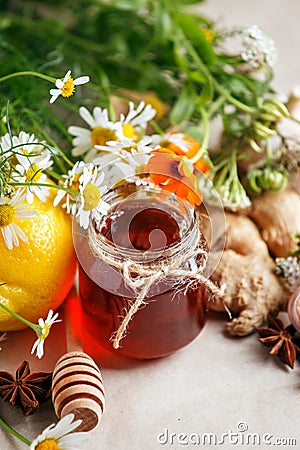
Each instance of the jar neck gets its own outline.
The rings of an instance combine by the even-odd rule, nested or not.
[[[200,240],[200,233],[193,206],[188,201],[179,199],[174,194],[170,194],[164,191],[159,188],[147,186],[136,186],[133,182],[125,186],[121,186],[107,193],[103,199],[111,205],[111,209],[108,211],[107,216],[102,216],[97,222],[91,222],[88,230],[89,242],[95,256],[99,253],[104,254],[109,258],[119,262],[130,260],[142,265],[147,265],[155,263],[154,262],[166,264],[179,255],[184,258],[184,254],[190,254],[193,249],[197,250]],[[142,251],[133,247],[127,248],[117,244],[105,236],[101,231],[107,220],[111,220],[116,211],[121,215],[127,205],[126,202],[130,197],[130,201],[141,201],[145,209],[152,205],[154,201],[162,210],[167,209],[175,220],[177,221],[180,232],[179,239],[169,245],[159,248]]]

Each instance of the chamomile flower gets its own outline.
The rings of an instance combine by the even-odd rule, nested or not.
[[[74,414],[68,414],[61,419],[56,424],[52,424],[45,429],[30,445],[30,450],[82,450],[83,446],[89,438],[89,434],[86,432],[72,432],[81,424],[81,420],[74,421]]]
[[[143,153],[137,152],[133,150],[131,153],[125,152],[120,155],[121,161],[116,161],[115,165],[121,172],[124,177],[127,178],[144,172],[144,169],[151,156],[147,153]]]
[[[51,159],[51,154],[47,151],[45,151],[39,155],[35,156],[31,156],[27,155],[17,154],[16,157],[19,163],[15,168],[16,173],[13,178],[20,182],[24,182],[31,183],[27,188],[27,192],[26,199],[30,205],[33,201],[35,196],[39,198],[42,202],[46,201],[49,194],[49,187],[38,185],[41,184],[47,184],[47,176],[43,171],[49,168],[54,163]]]
[[[14,221],[22,219],[33,219],[37,211],[27,209],[27,205],[22,204],[26,198],[26,194],[23,189],[18,189],[11,198],[8,199],[0,195],[0,227],[3,238],[8,249],[11,250],[15,246],[19,246],[19,239],[27,243],[28,238],[21,229]]]
[[[101,147],[97,146],[95,147],[100,149],[98,150],[104,150],[116,154],[120,154],[126,152],[129,154],[132,153],[149,153],[153,150],[152,142],[152,138],[149,136],[144,136],[141,140],[137,142],[129,138],[124,138],[117,141],[107,141],[105,149]],[[93,162],[96,165],[101,163],[103,156],[94,159]]]
[[[76,216],[79,218],[80,226],[87,230],[90,217],[94,217],[97,220],[102,214],[106,214],[110,207],[108,203],[102,200],[102,195],[106,190],[106,186],[103,185],[104,178],[104,174],[103,172],[99,174],[98,168],[91,164],[83,169],[83,173],[80,179],[80,184],[79,188],[80,192],[80,205]]]
[[[74,136],[73,143],[74,147],[72,151],[73,156],[85,155],[84,160],[91,163],[98,154],[99,149],[106,149],[106,145],[108,141],[117,141],[125,137],[120,122],[113,122],[109,120],[107,109],[103,109],[99,107],[95,107],[92,114],[84,107],[80,107],[79,112],[82,119],[89,125],[90,129],[76,126],[71,126],[67,129],[71,135]]]
[[[161,135],[156,134],[152,136],[153,144],[154,145],[161,145],[159,146],[168,148],[168,146],[172,145],[178,147],[183,153],[187,153],[193,144],[188,140],[186,134],[182,133],[176,133],[168,132]]]
[[[21,131],[18,136],[12,136],[8,133],[1,137],[0,144],[2,153],[11,154],[11,150],[13,149],[16,155],[20,153],[23,154],[29,154],[34,153],[39,154],[45,147],[40,143],[38,141],[34,134],[29,134],[25,131]]]
[[[72,169],[68,171],[67,175],[63,175],[64,181],[62,184],[63,187],[68,188],[79,193],[80,178],[83,172],[83,170],[86,165],[83,161],[77,161],[74,165]],[[67,213],[75,216],[77,211],[77,195],[73,194],[61,189],[58,189],[56,196],[54,199],[53,205],[56,207],[64,198],[65,200],[61,207],[65,208]]]
[[[57,79],[55,83],[55,85],[57,89],[51,89],[50,92],[51,97],[50,102],[50,103],[54,103],[59,96],[61,95],[64,97],[69,97],[73,95],[75,91],[75,86],[81,85],[86,83],[90,81],[88,76],[84,76],[74,79],[71,76],[71,70],[69,70],[66,74],[62,80],[61,79]]]
[[[45,321],[41,318],[39,318],[38,323],[38,327],[36,331],[38,338],[33,345],[31,352],[32,355],[36,350],[36,355],[39,359],[43,357],[44,351],[44,342],[47,337],[48,337],[51,327],[54,323],[61,322],[61,320],[57,320],[58,314],[59,313],[57,313],[53,315],[53,310],[49,309],[48,315]]]
[[[154,118],[156,114],[156,110],[149,104],[145,105],[145,101],[141,101],[135,110],[134,102],[129,102],[129,111],[127,115],[121,114],[120,117],[120,121],[122,125],[124,133],[126,137],[132,138],[136,135],[136,131],[144,131],[146,128],[150,120]]]
[[[8,158],[12,155],[12,151],[11,151],[13,147],[13,140],[10,134],[8,133],[5,134],[5,135],[1,137],[0,142],[0,154]]]

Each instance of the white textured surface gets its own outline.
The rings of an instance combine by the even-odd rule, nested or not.
[[[106,410],[100,425],[91,435],[91,442],[85,447],[90,450],[141,450],[196,448],[251,449],[284,448],[291,449],[300,447],[299,411],[300,391],[299,362],[293,371],[277,365],[275,360],[268,357],[267,352],[254,335],[240,339],[231,339],[223,333],[226,317],[222,315],[211,315],[204,330],[197,340],[185,349],[167,358],[145,362],[133,362],[126,364],[121,358],[112,365],[104,354],[97,361],[102,371],[107,395]],[[276,76],[275,87],[286,94],[296,84],[300,84],[300,60],[299,56],[300,34],[299,28],[300,4],[299,0],[253,0],[249,1],[235,0],[209,0],[201,8],[209,16],[229,25],[250,25],[256,23],[275,39],[280,57],[275,68]],[[24,359],[30,360],[32,370],[52,371],[59,356],[65,352],[64,328],[62,324],[55,324],[45,346],[47,355],[40,361],[29,354],[35,334],[30,330],[10,334],[7,341],[1,344],[0,369],[13,372]],[[0,414],[14,427],[28,438],[34,438],[45,427],[56,420],[50,403],[44,405],[36,415],[26,418],[18,411],[0,401]],[[215,433],[220,441],[222,433],[236,433],[238,424],[244,422],[248,427],[248,432],[231,435],[232,443],[227,439],[224,445],[187,445],[177,441],[179,433],[185,433],[179,439],[186,443],[188,436],[195,439],[190,433]],[[25,445],[0,429],[0,450],[26,449]],[[257,433],[262,440],[264,434],[270,434],[268,445],[242,445],[242,436],[248,433]],[[173,443],[160,444],[157,437],[167,429],[171,433],[177,433]],[[277,438],[295,438],[298,444],[274,445]]]

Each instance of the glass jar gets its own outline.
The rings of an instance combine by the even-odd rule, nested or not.
[[[87,231],[74,227],[74,242],[79,264],[79,290],[82,304],[83,318],[83,333],[89,333],[89,341],[93,340],[107,349],[132,357],[143,359],[159,357],[168,355],[185,346],[197,337],[205,324],[206,298],[204,286],[192,278],[203,262],[206,251],[199,252],[200,233],[194,210],[190,203],[153,186],[132,184],[122,185],[108,192],[103,199],[111,205],[108,214],[96,222],[91,222]],[[121,337],[116,344],[116,335],[122,328]],[[182,275],[186,272],[193,275],[186,280]],[[124,322],[131,310],[130,317],[124,329]],[[138,299],[140,304],[135,308]]]

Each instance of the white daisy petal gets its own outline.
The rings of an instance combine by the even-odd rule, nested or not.
[[[26,199],[28,204],[32,204],[34,200],[34,194],[32,192],[28,192],[27,197],[26,195]]]
[[[61,92],[62,87],[63,88],[65,81],[58,79],[57,79],[55,83],[55,85]]]
[[[63,82],[64,84],[66,82],[71,75],[71,70],[68,70],[64,77]]]
[[[54,207],[58,206],[58,205],[61,201],[64,196],[66,195],[66,191],[65,191],[61,189],[59,189],[53,202]]]
[[[75,432],[75,433],[61,437],[60,440],[61,449],[66,450],[82,450],[82,446],[86,443],[87,437],[85,432]]]
[[[57,95],[57,96],[61,95],[61,90],[59,89],[50,89],[49,93],[54,96]]]
[[[96,125],[95,121],[93,117],[90,113],[87,108],[83,107],[80,107],[79,112],[80,115],[85,122],[92,128],[96,127]],[[96,108],[95,108],[94,111],[98,109]]]
[[[27,194],[27,201],[30,205],[32,203],[34,199],[34,195],[33,194],[42,202],[46,202],[47,198],[50,194],[49,191],[45,190],[46,189],[39,187],[41,186],[34,186],[32,189],[33,192]]]
[[[4,240],[6,245],[9,250],[12,250],[13,247],[12,234],[10,227],[4,227],[1,229]]]
[[[84,159],[85,162],[88,163],[94,162],[94,160],[96,157],[98,153],[96,149],[95,148],[91,148],[87,153]]]
[[[48,427],[32,442],[30,446],[30,450],[35,450],[39,444],[41,444],[48,439],[54,440],[57,445],[57,448],[64,450],[82,450],[84,445],[90,437],[89,433],[85,432],[73,432],[78,426],[83,421],[79,420],[73,422],[74,418],[74,414],[69,414],[61,419],[57,424],[53,424]]]
[[[81,147],[90,148],[92,144],[91,145],[90,135],[86,135],[84,132],[82,135],[74,138],[73,141],[73,145],[77,147]]]
[[[41,340],[38,345],[37,347],[37,351],[36,355],[40,360],[43,357],[44,353],[44,340]]]
[[[25,234],[20,228],[19,226],[14,223],[12,223],[11,227],[14,231],[15,235],[19,237],[22,241],[26,242],[28,241],[28,237]],[[17,238],[17,244],[14,244],[18,246],[19,243]]]
[[[88,146],[77,146],[72,149],[72,155],[75,156],[79,156],[85,154],[90,147]]]
[[[71,413],[63,417],[56,425],[57,426],[53,426],[47,430],[47,436],[48,438],[52,438],[57,440],[60,439],[65,436],[69,433],[74,431],[81,423],[83,421],[79,420],[73,422],[74,418],[74,414]]]
[[[102,126],[108,128],[114,127],[113,126],[113,122],[109,121],[108,112],[107,108],[102,110],[100,107],[96,107],[94,110],[94,114],[96,121],[97,126]]]
[[[61,94],[61,91],[55,90],[56,91],[55,93],[50,91],[50,93],[52,96],[50,100],[51,105],[53,103],[54,103]],[[55,89],[51,90],[54,91],[54,90]]]
[[[21,189],[17,191],[12,202],[10,203],[16,207],[25,200],[26,196],[26,193],[22,193],[25,191],[22,189]]]
[[[13,246],[18,247],[19,245],[19,241],[17,231],[14,227],[14,224],[11,224],[10,228],[12,236],[12,240]]]
[[[79,216],[80,218],[80,226],[85,229],[87,229],[89,224],[90,211],[87,211],[81,210],[81,212]]]
[[[145,106],[144,100],[139,104],[135,110],[134,105],[131,101],[129,104],[129,112],[125,118],[123,114],[121,121],[125,124],[130,124],[134,127],[146,128],[148,122],[154,118],[156,114],[156,110],[149,104]]]
[[[90,136],[90,131],[82,127],[76,126],[71,126],[68,128],[68,132],[72,135],[77,137],[81,137],[83,135]]]
[[[28,207],[26,205],[22,205],[21,208],[20,206],[16,212],[15,217],[17,219],[34,219],[37,213],[37,211],[35,210],[28,210],[24,208]]]
[[[0,214],[1,224],[0,226],[3,238],[7,247],[11,250],[15,246],[19,246],[19,238],[25,242],[28,240],[26,236],[22,230],[15,224],[14,220],[16,219],[20,220],[27,219],[31,219],[37,211],[28,210],[26,205],[21,204],[25,199],[26,194],[23,189],[18,189],[15,193],[14,197],[11,199],[7,199],[0,196]],[[4,213],[2,216],[2,208],[4,208]]]
[[[31,353],[32,355],[34,353],[40,341],[39,340],[38,338],[34,343],[32,348]]]
[[[51,319],[53,314],[53,310],[51,308],[48,312],[47,319],[46,317],[45,323],[48,323]]]
[[[74,85],[79,85],[84,84],[88,82],[89,82],[90,79],[89,76],[84,76],[80,77],[74,80]]]

